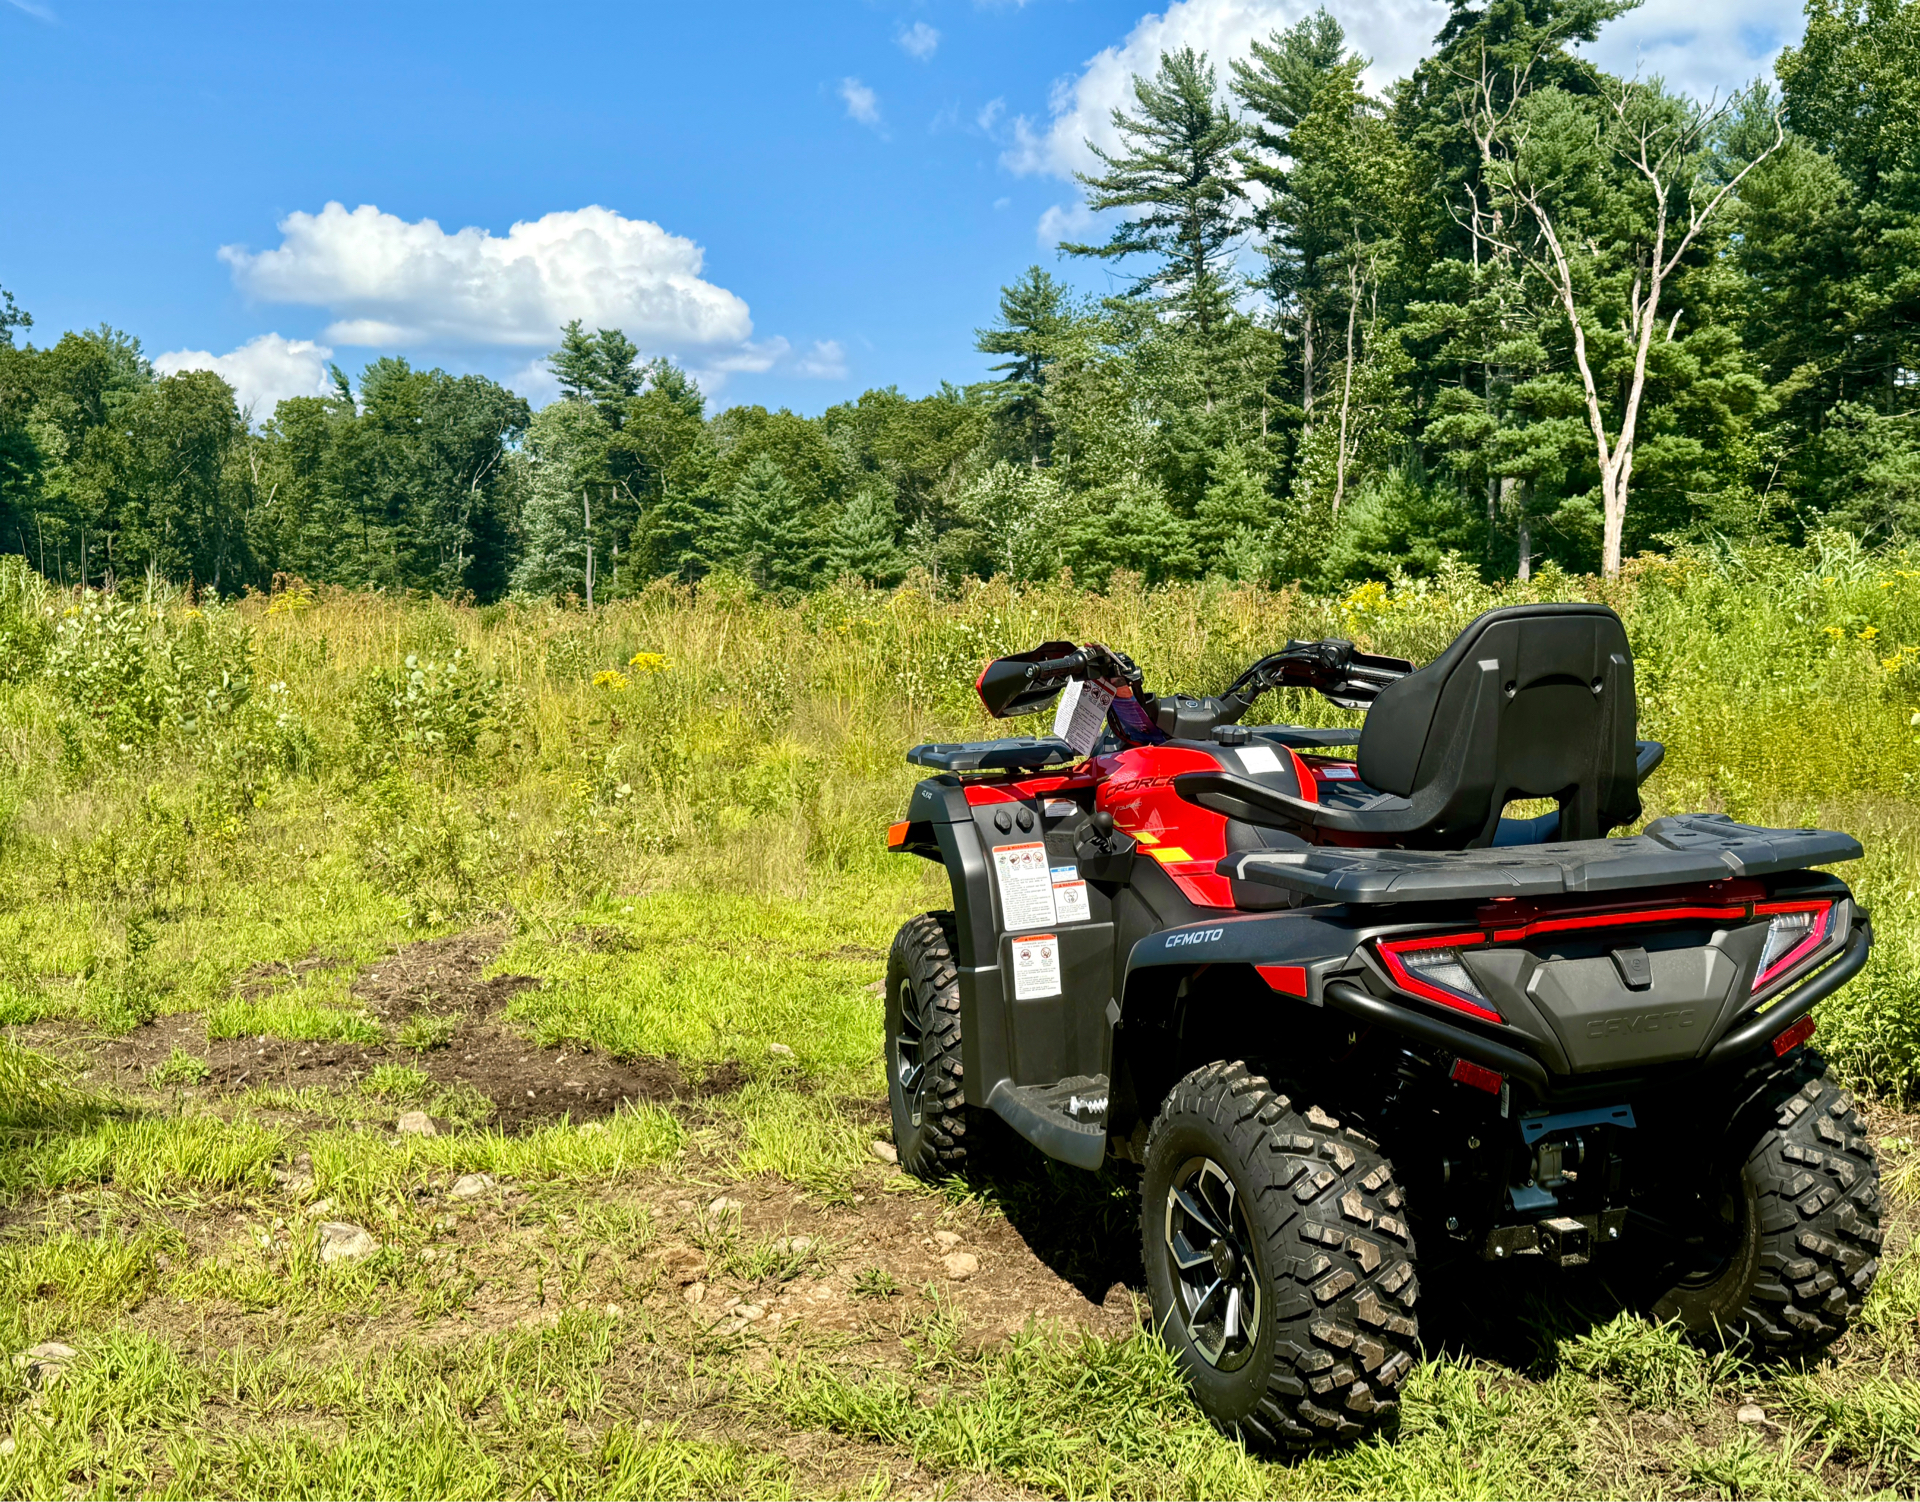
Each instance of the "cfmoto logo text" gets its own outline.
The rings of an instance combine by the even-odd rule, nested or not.
[[[1653,1011],[1626,1016],[1591,1020],[1586,1025],[1587,1036],[1591,1039],[1620,1035],[1634,1035],[1683,1029],[1694,1025],[1695,1011],[1692,1007],[1665,1011]]]
[[[1214,929],[1180,932],[1169,935],[1166,940],[1166,946],[1170,948],[1178,946],[1214,942],[1220,940],[1224,935],[1224,928],[1212,928]]]

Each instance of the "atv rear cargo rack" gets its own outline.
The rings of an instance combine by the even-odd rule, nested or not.
[[[1314,847],[1297,851],[1258,851],[1229,855],[1215,867],[1221,875],[1283,888],[1322,903],[1368,904],[1559,895],[1710,882],[1731,877],[1752,877],[1857,859],[1863,855],[1861,844],[1848,834],[1818,829],[1773,829],[1739,824],[1723,814],[1694,814],[1655,819],[1641,835],[1530,846],[1507,846],[1451,851]]]

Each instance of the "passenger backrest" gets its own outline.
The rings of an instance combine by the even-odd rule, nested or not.
[[[1561,805],[1560,840],[1597,838],[1640,817],[1635,760],[1637,716],[1631,655],[1624,629],[1614,611],[1594,604],[1546,604],[1502,608],[1480,616],[1432,663],[1383,690],[1367,714],[1358,747],[1358,770],[1366,785],[1410,800],[1421,813],[1420,830],[1406,842],[1446,847],[1490,844],[1503,807],[1514,798],[1549,798]]]

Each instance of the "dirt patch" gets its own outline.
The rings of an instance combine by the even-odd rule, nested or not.
[[[121,1038],[95,1042],[66,1024],[49,1024],[47,1042],[81,1043],[96,1080],[141,1089],[177,1050],[205,1059],[211,1073],[204,1085],[170,1083],[193,1096],[221,1099],[262,1085],[349,1091],[381,1063],[420,1069],[440,1087],[465,1086],[488,1099],[495,1111],[487,1125],[510,1132],[526,1131],[565,1117],[581,1122],[610,1115],[625,1104],[696,1100],[732,1092],[749,1077],[736,1060],[702,1069],[664,1057],[615,1058],[589,1051],[536,1048],[526,1033],[500,1015],[513,994],[540,985],[536,976],[508,975],[482,979],[483,971],[507,940],[506,925],[498,924],[406,946],[362,969],[349,992],[391,1035],[419,1016],[442,1020],[438,1046],[418,1050],[393,1042],[299,1041],[251,1036],[209,1040],[201,1012],[165,1016]],[[287,979],[341,964],[336,957],[316,954],[303,960],[256,965],[235,982],[235,993],[255,997]]]
[[[454,935],[408,945],[362,969],[349,992],[372,1015],[395,1025],[420,1012],[441,1016],[465,1013],[483,1019],[502,1009],[514,994],[541,984],[536,976],[504,975],[482,980],[482,972],[504,945],[509,935],[505,924],[492,924]]]
[[[928,1313],[922,1294],[932,1292],[960,1315],[971,1339],[991,1342],[1012,1335],[1034,1318],[1065,1321],[1109,1336],[1124,1333],[1139,1323],[1133,1288],[1122,1278],[1098,1287],[1060,1275],[1017,1224],[981,1203],[954,1204],[901,1186],[898,1170],[860,1174],[853,1204],[824,1204],[775,1179],[716,1185],[661,1184],[655,1204],[657,1235],[646,1260],[658,1279],[651,1302],[729,1334],[773,1339],[784,1324],[880,1343],[883,1363],[900,1351],[903,1315]],[[796,1246],[795,1238],[806,1238],[804,1251],[770,1259],[764,1249]],[[972,1185],[989,1202],[1003,1198],[984,1177]],[[735,1311],[745,1304],[764,1311],[764,1319],[744,1321]],[[756,1256],[775,1265],[753,1275]]]

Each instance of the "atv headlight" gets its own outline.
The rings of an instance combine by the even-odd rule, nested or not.
[[[1768,916],[1769,924],[1765,943],[1752,990],[1756,994],[1789,975],[1820,948],[1828,933],[1833,905],[1830,901],[1795,903],[1761,904],[1755,907],[1756,916]]]
[[[1481,933],[1381,943],[1378,950],[1394,980],[1411,994],[1498,1024],[1505,1021],[1480,988],[1461,957],[1461,949],[1485,943]]]

